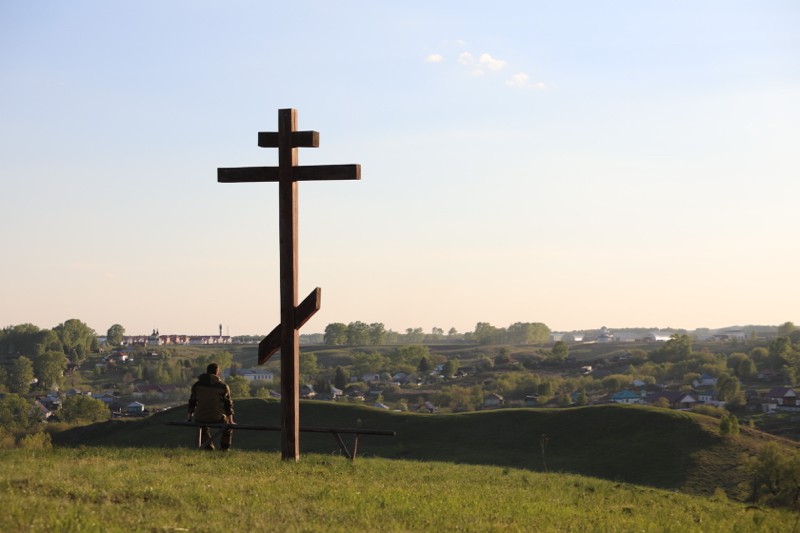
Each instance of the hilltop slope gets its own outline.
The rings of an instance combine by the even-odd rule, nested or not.
[[[397,431],[397,437],[361,436],[358,454],[365,456],[516,467],[539,471],[558,471],[710,495],[717,486],[731,491],[744,477],[737,467],[742,453],[751,454],[766,442],[776,441],[789,448],[799,448],[796,443],[745,428],[739,436],[723,437],[718,435],[716,419],[701,415],[647,407],[613,405],[551,410],[535,409],[507,409],[469,413],[437,415],[391,412],[367,407],[326,402],[301,402],[301,426],[389,429]],[[176,408],[139,421],[115,421],[69,430],[53,436],[55,445],[82,445],[160,447],[192,447],[196,437],[193,429],[168,426],[164,422],[184,420],[185,410]],[[275,401],[251,399],[236,402],[237,422],[278,426],[280,422],[280,404]],[[234,437],[234,448],[274,451],[280,450],[280,432],[238,431]],[[301,433],[301,452],[338,453],[338,444],[329,434]]]

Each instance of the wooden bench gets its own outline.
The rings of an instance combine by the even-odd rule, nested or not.
[[[358,448],[359,435],[396,436],[396,432],[388,430],[376,430],[356,428],[332,428],[300,426],[299,432],[322,433],[328,433],[333,435],[343,452],[351,461],[355,461]],[[214,439],[228,429],[237,430],[281,431],[282,427],[249,424],[205,423],[181,421],[172,421],[165,424],[175,426],[193,427],[198,429],[198,448],[202,449],[212,443]],[[343,434],[354,434],[352,454],[342,438]],[[202,427],[217,428],[216,432],[212,433],[210,439],[202,440]]]

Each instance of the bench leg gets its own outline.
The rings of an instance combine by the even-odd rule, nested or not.
[[[333,432],[334,437],[336,438],[340,446],[340,447],[347,457],[349,459],[353,460],[354,458],[350,453],[346,445],[338,432]]]
[[[205,440],[202,439],[203,431],[203,427],[198,428],[198,448],[203,449],[212,444],[216,438],[224,433],[230,426],[224,424],[215,432],[210,434],[209,438]]]

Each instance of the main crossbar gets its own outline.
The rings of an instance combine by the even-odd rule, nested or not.
[[[296,166],[292,167],[292,181],[298,181],[360,180],[360,164],[346,164],[344,165],[316,165]],[[236,168],[218,168],[218,183],[247,183],[270,182],[279,182],[279,167],[238,167]]]

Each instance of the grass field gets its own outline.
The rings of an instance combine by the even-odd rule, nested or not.
[[[739,484],[747,480],[739,467],[743,455],[752,455],[767,442],[775,442],[788,450],[798,450],[798,443],[744,428],[739,436],[719,436],[717,420],[706,416],[649,407],[612,405],[565,409],[506,409],[457,414],[434,415],[392,412],[358,405],[308,401],[300,404],[301,425],[310,426],[385,429],[397,431],[397,437],[362,436],[359,442],[359,456],[519,468],[539,472],[564,472],[708,496],[720,488],[736,498]],[[55,444],[119,447],[189,448],[196,443],[194,431],[189,428],[166,426],[165,422],[184,420],[185,410],[178,408],[137,421],[114,421],[66,431],[53,436]],[[236,420],[244,424],[280,425],[280,404],[275,401],[252,399],[236,401]],[[276,452],[281,448],[279,432],[239,431],[234,434],[234,447],[240,450]],[[301,433],[301,453],[336,454],[340,447],[330,435]]]
[[[227,454],[179,448],[78,447],[47,450],[0,450],[0,531],[94,532],[139,531],[264,531],[287,532],[417,531],[632,532],[797,532],[799,515],[780,510],[755,508],[728,501],[722,493],[707,497],[567,474],[538,473],[516,468],[373,458],[352,463],[341,457],[307,453],[299,464],[283,462],[276,453],[237,450]]]

